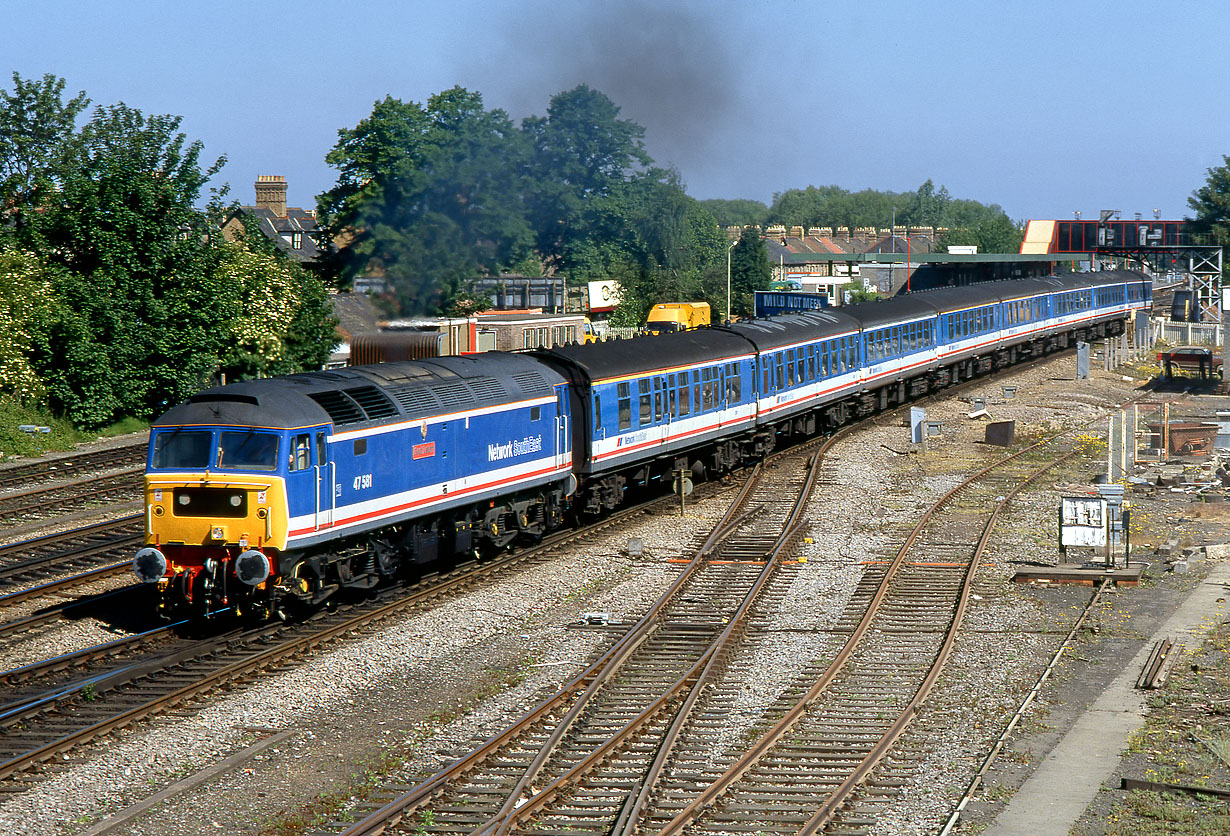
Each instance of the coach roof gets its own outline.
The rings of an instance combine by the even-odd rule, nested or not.
[[[753,347],[746,339],[723,328],[705,327],[696,329],[659,335],[647,335],[586,345],[569,345],[533,352],[548,362],[560,363],[580,369],[590,380],[595,381],[633,374],[639,374],[677,366],[722,362],[724,358],[735,357],[751,353]]]

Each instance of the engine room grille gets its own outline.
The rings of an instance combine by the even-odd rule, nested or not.
[[[400,391],[395,393],[394,398],[406,413],[412,415],[434,413],[439,406],[436,399],[430,390],[419,387]]]
[[[385,394],[374,386],[352,388],[345,390],[345,393],[355,400],[371,420],[397,416],[399,413],[397,408]]]
[[[506,394],[503,386],[500,381],[495,378],[489,377],[479,377],[470,379],[471,387],[479,398],[485,400],[501,401],[506,399]]]
[[[341,391],[325,391],[309,394],[310,398],[317,402],[328,414],[334,425],[342,425],[359,423],[365,420],[365,414],[358,404]]]
[[[529,396],[536,396],[550,393],[550,388],[539,374],[531,372],[520,372],[512,374],[512,379],[520,386],[524,395]]]
[[[462,383],[453,383],[435,387],[435,392],[445,408],[455,409],[464,407],[472,401],[469,387]]]

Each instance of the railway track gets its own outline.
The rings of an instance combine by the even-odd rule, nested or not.
[[[142,515],[132,514],[124,517],[22,541],[0,547],[0,609],[24,599],[7,592],[17,587],[33,584],[68,573],[86,571],[132,555],[142,540]]]
[[[32,489],[0,495],[0,519],[6,527],[25,522],[45,520],[87,507],[120,502],[136,502],[141,499],[143,466],[133,466],[105,476],[49,487]]]
[[[126,517],[15,543],[0,548],[0,611],[4,616],[0,623],[0,641],[5,641],[69,617],[90,611],[92,607],[126,594],[126,590],[110,590],[80,597],[70,597],[76,590],[129,572],[131,556],[141,541],[141,515]],[[25,588],[3,594],[5,589],[17,586]]]
[[[797,683],[801,694],[752,746],[721,771],[687,774],[660,789],[660,814],[645,827],[661,834],[676,834],[686,829],[729,832],[751,830],[782,834],[863,833],[875,822],[877,807],[891,802],[910,778],[908,765],[897,764],[875,771],[927,698],[949,655],[967,605],[970,585],[999,513],[1018,491],[1070,455],[1065,450],[1038,463],[1028,449],[992,464],[952,489],[926,512],[891,559],[870,566],[838,629],[850,631],[840,654],[807,685]],[[859,793],[857,806],[850,802]]]
[[[83,474],[123,467],[135,466],[144,460],[148,447],[146,442],[33,462],[0,469],[0,491],[29,486],[36,483],[69,478]]]
[[[807,677],[787,689],[750,735],[756,742],[748,749],[714,749],[731,719],[731,705],[745,671],[735,638],[755,628],[756,594],[737,602],[734,593],[755,588],[747,573],[731,573],[714,585],[699,579],[681,601],[706,601],[723,627],[706,624],[684,606],[676,617],[646,616],[663,625],[641,636],[635,630],[565,689],[477,751],[406,792],[378,794],[362,808],[350,812],[359,822],[332,826],[324,832],[349,836],[389,832],[457,834],[682,832],[859,833],[875,821],[874,810],[909,779],[898,774],[874,772],[933,687],[958,632],[974,573],[1000,510],[1031,481],[1069,455],[1030,448],[986,467],[953,489],[923,515],[892,558],[873,562],[833,634],[844,639],[831,658],[814,662]],[[744,523],[723,522],[699,552],[713,562],[744,567],[763,561],[774,540],[763,528],[747,525],[746,500],[730,514]],[[603,693],[599,686],[622,645],[638,646],[640,663],[621,662],[616,686]],[[751,539],[729,543],[716,560],[713,541],[741,526]],[[663,599],[679,596],[679,583]]]
[[[668,498],[633,507],[584,528],[547,538],[536,547],[503,556],[490,562],[459,567],[444,575],[426,578],[411,587],[390,587],[364,602],[343,606],[332,612],[324,610],[299,623],[271,624],[193,642],[156,631],[42,661],[0,674],[0,704],[0,782],[9,780],[129,724],[205,696],[220,687],[232,685],[267,670],[306,657],[322,645],[343,638],[382,619],[495,580],[502,570],[548,559],[583,537],[620,523],[655,506],[666,506],[675,501]],[[153,655],[139,652],[152,645],[158,649]]]
[[[782,556],[802,531],[802,510],[819,478],[821,454],[808,463],[806,453],[819,445],[814,442],[773,459],[771,480],[757,467],[730,508],[677,579],[646,616],[595,663],[553,697],[478,750],[400,797],[369,800],[358,825],[337,825],[328,832],[374,833],[399,824],[422,833],[501,833],[524,829],[577,831],[607,830],[628,801],[650,791],[665,761],[654,753],[669,752],[704,694],[717,683],[752,623],[758,605],[765,605],[784,590]],[[412,815],[430,802],[430,822]],[[583,785],[581,800],[568,791]]]

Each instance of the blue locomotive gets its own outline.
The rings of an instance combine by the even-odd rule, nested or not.
[[[133,564],[138,578],[157,587],[161,609],[199,616],[231,611],[265,616],[292,604],[314,605],[344,587],[371,588],[411,565],[502,548],[518,538],[535,538],[563,524],[570,513],[598,514],[622,504],[626,493],[687,467],[700,479],[766,453],[787,438],[826,431],[953,383],[1070,346],[1074,340],[1121,333],[1128,316],[1151,305],[1151,280],[1135,271],[1106,271],[940,289],[881,301],[620,341],[511,354],[497,353],[391,363],[249,381],[204,391],[164,414],[152,426],[146,476],[146,539]]]

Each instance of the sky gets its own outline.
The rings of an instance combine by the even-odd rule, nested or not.
[[[752,198],[769,204],[777,193],[810,185],[912,192],[928,179],[954,196],[999,205],[1014,219],[1094,217],[1103,209],[1176,219],[1191,213],[1186,200],[1230,151],[1230,111],[1224,99],[1230,67],[1230,5],[1222,0],[1008,1],[998,0],[861,0],[838,3],[815,0],[608,0],[604,2],[355,0],[345,4],[303,0],[294,3],[8,0],[0,27],[0,88],[10,91],[13,71],[30,80],[49,72],[67,80],[66,97],[84,90],[96,106],[123,102],[148,114],[179,114],[183,133],[205,145],[203,159],[228,158],[212,185],[230,184],[230,197],[251,204],[256,175],[281,174],[289,180],[288,203],[310,209],[338,175],[324,160],[342,128],[353,128],[385,96],[419,103],[456,85],[481,93],[486,107],[503,109],[515,120],[545,113],[551,96],[584,83],[610,96],[625,117],[645,127],[645,146],[657,164],[675,167],[695,198]]]

